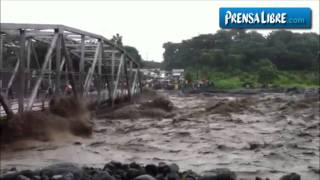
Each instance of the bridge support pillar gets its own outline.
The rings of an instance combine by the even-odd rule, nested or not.
[[[140,92],[138,93],[142,93],[143,88],[142,85],[141,80],[140,67],[137,67],[138,79],[138,83]]]
[[[114,99],[113,94],[115,83],[115,77],[114,79],[115,73],[115,66],[114,68],[115,64],[115,54],[116,56],[115,52],[112,52],[111,63],[111,80],[110,87],[111,91],[109,92],[110,94],[111,105],[113,106],[113,103]]]
[[[118,90],[118,85],[120,80],[121,72],[122,67],[124,62],[123,63],[124,59],[124,54],[121,54],[120,62],[118,66],[118,68],[115,84],[113,89],[112,98],[112,106],[114,106],[114,102],[117,97],[118,93],[119,93]]]
[[[58,28],[59,29],[55,29],[55,33],[58,35],[56,47],[56,51],[55,66],[55,84],[53,90],[54,88],[54,93],[55,95],[59,95],[61,90],[61,82],[60,84],[61,70],[60,68],[61,64],[61,49],[62,35],[60,29]]]
[[[124,67],[126,82],[126,89],[128,98],[131,102],[131,93],[130,86],[131,88],[130,83],[129,77],[130,79],[131,77],[129,75],[128,70],[127,63],[126,59],[124,63]]]
[[[49,48],[45,57],[45,59],[42,65],[41,71],[39,76],[33,89],[32,90],[31,96],[29,100],[28,106],[28,110],[31,110],[35,99],[38,93],[39,88],[46,70],[50,59],[54,48],[56,44],[58,37],[58,36],[56,33],[53,38]]]
[[[79,73],[80,89],[80,95],[83,96],[84,94],[84,85],[83,87],[84,81],[84,76],[85,78],[84,73],[85,69],[84,65],[85,51],[85,35],[81,35],[81,46],[80,44],[81,52],[80,56]]]
[[[18,75],[18,112],[21,113],[24,111],[24,107],[25,87],[25,50],[26,37],[25,36],[25,31],[24,29],[20,29],[20,55],[19,60],[20,60],[18,72],[19,72]]]
[[[0,32],[0,93],[2,92],[3,84],[3,74],[2,76],[3,72],[3,47],[4,37]]]
[[[65,43],[64,36],[61,36],[61,42],[64,56],[68,71],[68,78],[70,82],[70,84],[72,87],[73,95],[77,98],[78,96],[75,80],[73,72],[74,72],[73,67],[72,58],[71,60],[70,54],[67,48]]]
[[[98,100],[97,102],[100,103],[102,98],[101,97],[102,83],[103,85],[102,80],[102,62],[103,52],[104,54],[103,49],[103,43],[100,39],[99,42],[99,49],[98,64],[98,80],[97,84],[98,98],[97,96]]]
[[[29,39],[28,39],[26,44],[27,48],[26,46],[27,52],[27,77],[26,75],[27,79],[26,92],[27,96],[30,92],[31,82],[32,75],[31,77],[31,69],[30,71],[31,67],[30,68],[31,64],[31,42],[33,42]]]
[[[3,108],[6,114],[7,114],[7,118],[9,119],[13,116],[13,112],[12,111],[9,107],[7,102],[4,97],[3,97],[1,93],[0,94],[0,104]]]

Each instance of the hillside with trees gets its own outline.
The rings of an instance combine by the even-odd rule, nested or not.
[[[168,70],[175,68],[183,68],[187,70],[186,78],[190,80],[203,79],[207,79],[220,88],[237,88],[245,85],[249,85],[253,87],[268,86],[319,86],[319,35],[315,33],[294,33],[290,31],[274,31],[266,36],[254,31],[247,32],[243,30],[220,30],[213,34],[205,34],[177,43],[168,42],[163,45],[164,50],[165,48],[163,67]]]

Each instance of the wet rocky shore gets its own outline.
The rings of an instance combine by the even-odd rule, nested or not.
[[[233,172],[228,169],[215,169],[210,174],[200,175],[190,170],[185,171],[181,171],[178,165],[173,163],[169,164],[162,162],[158,164],[152,164],[142,165],[134,162],[129,164],[123,164],[119,162],[112,161],[106,164],[105,164],[103,168],[85,167],[80,167],[71,163],[62,163],[53,165],[37,170],[28,170],[18,171],[14,168],[0,177],[1,180],[250,180],[248,179],[238,179],[235,172]],[[279,180],[301,180],[301,176],[296,173],[291,173],[281,177]],[[271,180],[268,178],[264,178],[256,177],[252,180]]]

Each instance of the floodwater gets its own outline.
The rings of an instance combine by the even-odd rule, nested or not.
[[[18,170],[39,168],[56,162],[73,162],[81,165],[102,167],[106,162],[112,160],[124,162],[155,163],[161,162],[176,163],[184,170],[190,169],[196,172],[204,174],[219,168],[227,168],[236,172],[239,178],[247,178],[252,179],[256,176],[265,177],[276,179],[287,173],[295,172],[300,174],[304,180],[318,180],[320,175],[319,160],[320,137],[319,98],[314,95],[301,94],[297,95],[289,95],[281,93],[262,93],[250,95],[238,94],[192,94],[186,95],[176,92],[161,92],[171,100],[174,105],[173,116],[149,118],[145,117],[126,119],[95,119],[94,133],[92,137],[87,139],[63,135],[55,141],[48,142],[24,141],[3,149],[1,155],[1,170],[17,167]]]

